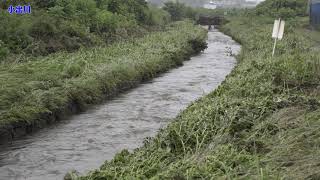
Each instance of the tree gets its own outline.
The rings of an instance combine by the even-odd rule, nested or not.
[[[307,7],[308,1],[304,0],[266,0],[258,5],[255,11],[257,15],[266,15],[274,17],[291,18],[297,16],[304,16],[307,9]]]
[[[174,21],[178,21],[183,19],[185,16],[185,10],[186,6],[184,4],[177,2],[167,2],[163,8],[165,10],[171,15],[171,19]]]
[[[145,23],[146,20],[148,15],[147,14],[146,10],[148,9],[147,2],[143,0],[110,0],[108,4],[108,11],[115,13],[124,15],[128,16],[133,15],[137,21],[141,23]]]
[[[43,8],[49,8],[54,6],[56,1],[57,0],[34,0],[34,4],[38,7]]]

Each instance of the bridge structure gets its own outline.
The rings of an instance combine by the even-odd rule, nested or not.
[[[219,26],[224,24],[228,21],[224,18],[226,17],[220,16],[207,16],[201,15],[197,21],[197,25],[198,24],[205,26]]]

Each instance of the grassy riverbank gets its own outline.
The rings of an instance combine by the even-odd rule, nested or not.
[[[156,29],[160,29],[169,22],[171,18],[168,12],[156,7],[149,5],[145,0],[74,0],[70,1],[62,0],[35,0],[31,1],[19,0],[13,1],[3,1],[0,5],[0,63],[7,62],[19,62],[24,61],[26,56],[32,58],[36,56],[45,56],[57,52],[65,51],[74,52],[82,48],[89,48],[95,46],[104,46],[122,40],[129,39],[133,37],[142,36],[149,30]],[[12,7],[30,5],[31,10],[30,14],[16,14],[14,10],[11,15],[7,10],[12,4]]]
[[[131,153],[125,150],[120,153],[111,161],[106,163],[99,169],[79,179],[85,180],[94,179],[192,179],[320,179],[320,173],[319,167],[320,157],[320,57],[318,49],[313,47],[318,43],[310,39],[310,34],[301,33],[307,26],[307,19],[302,17],[288,18],[285,37],[278,45],[277,52],[274,58],[270,57],[274,40],[270,37],[274,18],[268,15],[264,16],[249,15],[241,17],[231,17],[231,22],[223,27],[222,31],[230,35],[244,46],[238,58],[238,65],[219,88],[205,97],[192,104],[154,138],[147,140],[144,146]],[[282,12],[287,12],[284,7]],[[266,5],[271,2],[267,0]],[[267,8],[263,6],[259,9]]]
[[[116,43],[111,46],[104,48],[94,48],[73,53],[59,53],[27,62],[21,63],[11,63],[3,64],[0,68],[0,136],[7,136],[23,134],[27,131],[51,121],[55,121],[67,113],[72,113],[76,111],[84,109],[89,104],[97,103],[105,99],[105,96],[111,96],[121,91],[137,85],[140,82],[151,78],[159,73],[182,64],[184,60],[188,58],[192,55],[199,52],[205,48],[206,31],[190,22],[178,22],[167,26],[165,32],[157,32],[151,33],[142,38],[128,42]]]

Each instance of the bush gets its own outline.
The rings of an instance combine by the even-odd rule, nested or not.
[[[170,20],[170,14],[166,11],[162,9],[158,9],[160,8],[154,6],[150,6],[148,10],[147,11],[147,17],[146,24],[149,25],[162,25],[160,26],[167,24]]]
[[[174,21],[178,21],[183,19],[185,16],[185,11],[184,13],[185,6],[184,4],[177,2],[167,2],[163,8],[165,10],[171,15],[171,19]]]
[[[114,17],[114,14],[108,11],[101,11],[103,12],[98,12],[96,15],[95,20],[92,24],[91,27],[91,31],[99,33],[108,32],[111,30],[117,29],[115,28],[116,21]]]
[[[36,39],[49,38],[55,36],[56,32],[58,31],[56,26],[55,25],[55,19],[50,16],[46,15],[47,16],[43,16],[36,18],[32,24],[32,26],[30,29],[30,35]]]
[[[0,62],[5,59],[9,52],[9,49],[3,45],[5,44],[0,40]]]
[[[30,44],[32,40],[29,34],[28,30],[30,29],[31,25],[31,21],[27,16],[21,17],[13,15],[9,15],[8,13],[4,12],[0,12],[0,38],[4,46],[6,46],[11,52],[16,53],[20,52],[21,50],[25,48]]]
[[[265,15],[273,17],[279,17],[288,19],[289,18],[293,18],[297,16],[303,16],[306,14],[307,6],[307,1],[305,0],[267,0],[258,5],[255,11],[257,15]]]
[[[49,8],[54,6],[56,1],[57,0],[34,0],[34,3],[37,7],[42,8]]]
[[[142,23],[142,24],[146,22],[147,16],[146,11],[145,11],[148,7],[146,1],[142,0],[110,0],[108,4],[108,11],[112,12],[113,13],[121,14],[127,16],[132,16],[138,21],[136,22]]]
[[[173,21],[177,21],[181,20],[185,18],[195,19],[196,15],[196,11],[192,8],[191,7],[187,7],[185,4],[178,2],[167,2],[166,4],[165,2],[163,9],[167,11],[171,16],[171,18]]]

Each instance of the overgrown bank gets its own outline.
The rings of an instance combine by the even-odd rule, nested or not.
[[[279,43],[276,56],[272,58],[271,56],[273,41],[270,37],[274,18],[269,16],[254,16],[250,14],[241,18],[232,17],[231,22],[223,27],[222,31],[232,36],[244,45],[242,51],[238,58],[239,64],[232,73],[220,87],[212,93],[196,102],[183,112],[166,128],[160,131],[155,138],[147,140],[144,146],[131,153],[125,150],[120,153],[111,161],[104,164],[100,169],[80,178],[84,180],[91,179],[320,179],[320,163],[320,56],[314,42],[305,34],[301,33],[307,25],[307,19],[299,17],[288,18],[285,38]],[[263,5],[268,5],[272,1],[268,1]]]
[[[32,61],[21,63],[12,63],[4,64],[0,68],[0,137],[6,137],[6,138],[23,134],[45,124],[59,119],[66,114],[71,113],[84,109],[87,105],[97,103],[105,99],[105,96],[111,96],[121,91],[137,85],[140,82],[152,78],[157,74],[182,64],[190,56],[203,50],[206,46],[206,31],[190,22],[178,22],[167,26],[164,32],[157,32],[151,33],[142,38],[128,42],[116,43],[111,46],[104,48],[94,48],[73,53],[59,53],[48,56],[44,58],[39,58]]]
[[[168,12],[156,7],[150,5],[144,0],[16,0],[12,1],[2,1],[0,4],[0,63],[5,62],[18,62],[25,61],[24,57],[45,56],[49,54],[61,51],[73,52],[82,48],[86,48],[94,46],[104,46],[114,42],[144,35],[149,29],[160,29],[169,22],[171,18]],[[14,7],[21,6],[23,7],[27,5],[30,9],[30,14],[19,14],[25,11],[15,11]]]

